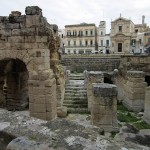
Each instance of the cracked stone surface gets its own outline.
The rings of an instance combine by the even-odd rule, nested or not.
[[[120,135],[114,139],[109,136],[105,136],[101,135],[101,129],[90,124],[90,115],[84,115],[70,114],[67,118],[63,119],[58,118],[52,121],[45,121],[28,116],[28,112],[25,111],[21,112],[13,112],[2,109],[0,109],[0,132],[5,133],[14,137],[12,143],[10,140],[7,150],[11,150],[15,147],[19,149],[21,142],[22,144],[22,150],[29,150],[33,149],[40,150],[40,149],[47,150],[55,150],[53,149],[60,150],[149,150],[150,148],[145,146],[142,146],[138,144],[132,143],[129,141],[125,141],[124,138],[120,139]],[[108,135],[110,134],[105,134]]]

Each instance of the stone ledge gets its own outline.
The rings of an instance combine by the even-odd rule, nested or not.
[[[118,92],[117,91],[117,86],[112,84],[102,83],[93,83],[93,93],[95,97],[107,97],[116,96]]]

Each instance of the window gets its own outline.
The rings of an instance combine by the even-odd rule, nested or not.
[[[106,46],[109,46],[109,40],[106,40]]]
[[[101,40],[101,46],[103,46],[103,40]]]
[[[74,50],[74,54],[76,54],[76,50]]]
[[[67,36],[70,36],[71,35],[71,31],[67,31]]]
[[[88,46],[88,41],[86,39],[85,44],[85,46]]]
[[[119,26],[119,32],[122,32],[122,26]]]
[[[92,47],[93,43],[93,40],[90,40],[90,44]]]
[[[136,44],[136,39],[132,39],[132,46],[135,46]]]
[[[79,31],[79,35],[77,36],[83,36],[83,31]]]
[[[150,38],[148,38],[148,42],[150,42]]]
[[[88,31],[85,32],[86,36],[88,36]]]
[[[68,46],[70,46],[70,41],[68,41]]]
[[[62,37],[63,39],[63,35],[62,33]]]
[[[82,41],[80,39],[80,46],[82,46]]]
[[[103,35],[103,32],[101,30],[101,35]]]
[[[91,30],[90,33],[91,37],[93,34],[93,30]]]
[[[77,32],[75,31],[73,31],[73,36],[76,36]]]
[[[139,40],[139,44],[141,45],[142,44],[142,40],[140,38]]]
[[[70,50],[68,50],[68,54],[70,54]]]
[[[74,46],[76,46],[76,41],[74,41]]]

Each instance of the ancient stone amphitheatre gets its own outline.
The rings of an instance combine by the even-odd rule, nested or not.
[[[149,150],[150,148],[150,65],[150,56],[146,55],[117,55],[113,54],[107,55],[86,55],[62,56],[59,52],[60,40],[58,36],[58,26],[47,22],[46,18],[42,14],[42,9],[37,6],[29,6],[25,8],[25,16],[17,11],[13,11],[7,16],[0,16],[0,108],[0,149],[4,150],[86,150]]]

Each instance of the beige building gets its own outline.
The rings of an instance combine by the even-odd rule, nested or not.
[[[97,39],[96,32],[96,28],[95,24],[94,24],[80,23],[82,24],[70,25],[66,25],[65,28],[65,53],[68,54],[87,54],[94,53],[97,46]]]
[[[119,18],[111,22],[111,32],[110,36],[111,40],[111,53],[129,53],[130,51],[130,43],[132,36],[132,35],[134,32],[134,23],[130,20],[124,18],[120,16]]]
[[[142,24],[135,24],[129,19],[124,18],[120,16],[119,18],[111,22],[111,32],[110,36],[111,40],[111,53],[140,53],[144,52],[144,31],[145,33],[148,29],[147,25],[144,22],[145,16],[142,16]]]

